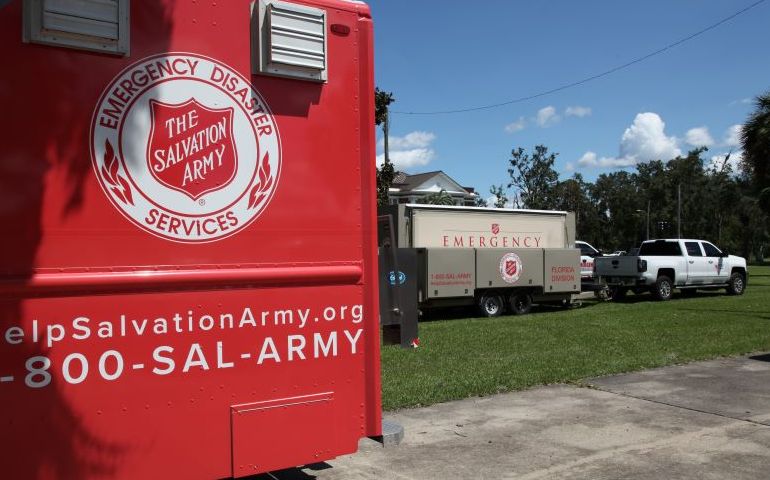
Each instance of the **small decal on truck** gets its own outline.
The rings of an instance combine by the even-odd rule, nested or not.
[[[503,280],[508,283],[516,283],[520,277],[523,269],[523,266],[520,257],[514,253],[507,253],[501,258],[500,265],[500,273]]]
[[[145,58],[127,68],[117,75],[104,91],[94,111],[91,129],[91,155],[95,173],[104,191],[115,207],[133,223],[156,236],[179,242],[210,242],[233,235],[251,223],[265,210],[277,186],[281,165],[281,145],[276,123],[265,101],[249,81],[232,68],[212,58],[190,53],[168,53]]]

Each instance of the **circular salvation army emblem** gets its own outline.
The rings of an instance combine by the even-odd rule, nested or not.
[[[95,173],[105,193],[117,209],[132,222],[150,233],[169,240],[183,242],[210,242],[233,235],[254,221],[267,207],[277,186],[281,167],[281,147],[277,124],[265,101],[249,81],[232,68],[212,58],[190,53],[166,53],[142,59],[119,73],[105,89],[94,111],[91,128],[91,155]]]
[[[508,283],[516,283],[520,277],[523,269],[523,266],[520,257],[514,253],[507,253],[501,258],[499,267],[501,276],[504,281]]]

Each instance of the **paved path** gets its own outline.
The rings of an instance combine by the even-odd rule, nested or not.
[[[723,359],[587,380],[591,388],[563,385],[548,386],[525,391],[447,403],[424,408],[401,411],[387,416],[405,427],[405,438],[401,445],[384,449],[372,441],[362,439],[359,452],[318,466],[276,473],[271,478],[332,480],[345,479],[512,479],[528,480],[565,478],[593,480],[608,479],[770,479],[770,357],[765,357]]]

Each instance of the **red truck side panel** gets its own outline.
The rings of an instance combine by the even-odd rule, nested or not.
[[[131,54],[125,57],[22,42],[22,1],[15,0],[0,9],[0,55],[6,63],[0,85],[2,147],[0,151],[0,383],[3,478],[25,479],[158,478],[221,479],[311,463],[356,451],[359,438],[381,433],[374,165],[372,27],[367,8],[363,4],[333,0],[301,2],[327,12],[328,82],[321,83],[251,74],[250,1],[207,2],[167,1],[131,3]],[[350,27],[349,33],[330,31],[334,23]]]

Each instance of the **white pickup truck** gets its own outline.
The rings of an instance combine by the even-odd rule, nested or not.
[[[681,239],[646,240],[641,245],[637,256],[619,256],[597,257],[595,261],[595,274],[599,281],[609,287],[610,295],[613,299],[620,299],[630,290],[639,293],[649,291],[659,300],[669,300],[675,288],[680,289],[683,294],[693,294],[699,289],[716,289],[725,288],[728,294],[742,295],[747,285],[748,276],[745,258],[727,254],[709,242],[703,240]]]

